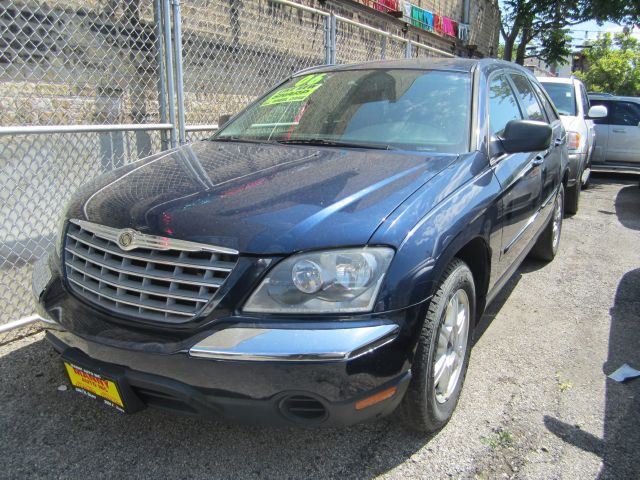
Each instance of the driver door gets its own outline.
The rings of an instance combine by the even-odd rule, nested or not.
[[[520,256],[529,244],[535,232],[534,222],[541,204],[543,176],[542,172],[543,160],[536,152],[531,153],[521,153],[503,154],[491,159],[494,173],[502,187],[502,210],[501,214],[502,232],[502,240],[500,260],[496,278],[502,277]],[[511,83],[503,72],[490,78],[489,83],[489,127],[492,138],[501,136],[508,121],[525,118]]]

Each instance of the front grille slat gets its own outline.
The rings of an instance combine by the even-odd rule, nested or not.
[[[105,290],[91,288],[81,281],[76,280],[73,278],[69,277],[68,280],[84,290],[89,291],[99,296],[117,303],[122,303],[139,308],[155,310],[162,312],[166,312],[177,315],[192,316],[190,312],[166,308],[165,306],[158,306],[136,302],[128,299],[130,296],[126,294],[110,294],[103,291]]]
[[[227,248],[217,252],[215,247],[203,244],[201,252],[195,243],[146,236],[135,231],[136,240],[141,240],[143,247],[123,251],[117,243],[117,230],[108,228],[109,238],[104,238],[105,227],[87,222],[71,220],[66,235],[64,251],[65,270],[70,289],[79,296],[119,315],[167,323],[183,323],[198,315],[215,297],[216,292],[223,285],[236,263],[238,254],[230,254]],[[157,250],[147,245],[162,245]],[[184,250],[174,246],[186,246]]]
[[[123,266],[118,262],[93,259],[86,255],[66,246],[66,251],[81,259],[95,264],[118,272],[124,274],[134,275],[159,280],[166,280],[168,276],[166,271],[158,270],[148,270],[132,265]],[[223,282],[221,279],[213,278],[206,280],[196,280],[184,275],[172,274],[172,279],[181,283],[214,288],[221,286]]]
[[[189,261],[176,261],[169,258],[164,258],[159,254],[160,250],[151,250],[151,257],[154,263],[181,266],[190,268],[195,266],[202,269],[224,272],[230,272],[236,264],[232,262],[206,262],[196,258],[189,259]],[[86,245],[106,252],[112,254],[122,257],[140,261],[149,261],[148,257],[129,252],[125,252],[117,247],[111,247],[110,242],[99,237],[89,238],[83,238],[79,235],[69,234],[69,237]]]
[[[106,274],[100,275],[101,274],[90,273],[86,267],[84,269],[69,262],[67,266],[84,275],[92,278],[99,282],[107,284],[117,288],[121,287],[127,290],[134,291],[142,294],[157,295],[161,295],[181,300],[194,301],[206,303],[210,300],[208,297],[201,295],[177,294],[169,288],[164,288],[160,287],[154,288],[147,286],[140,287],[137,282],[134,282],[123,279],[109,280]]]

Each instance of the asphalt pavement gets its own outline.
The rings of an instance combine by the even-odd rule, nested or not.
[[[565,219],[559,255],[549,264],[526,260],[485,315],[478,329],[462,398],[450,424],[431,438],[406,431],[394,418],[344,429],[294,429],[225,424],[148,409],[135,415],[123,415],[71,391],[57,355],[38,332],[0,345],[0,478],[372,478],[414,478],[621,479],[640,478],[640,378],[620,384],[605,377],[625,362],[640,370],[640,191],[637,180],[620,177],[599,177],[583,193],[579,214]]]

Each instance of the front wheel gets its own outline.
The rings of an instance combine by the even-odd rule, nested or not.
[[[572,215],[578,213],[581,190],[582,190],[581,173],[578,177],[574,186],[567,189],[566,196],[566,200],[564,209],[565,213]]]
[[[564,189],[562,183],[554,201],[553,211],[550,219],[530,253],[532,257],[545,261],[549,261],[553,260],[557,252],[559,246],[562,228],[564,197]]]
[[[441,429],[450,419],[459,399],[467,368],[475,318],[475,288],[472,273],[466,264],[458,259],[454,259],[447,268],[436,292],[430,302],[411,369],[412,375],[411,383],[399,408],[401,418],[410,428],[423,432],[431,432]]]

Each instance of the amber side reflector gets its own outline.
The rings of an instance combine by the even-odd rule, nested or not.
[[[396,386],[390,388],[371,396],[357,402],[355,405],[356,410],[361,410],[376,404],[393,396],[397,390]]]

